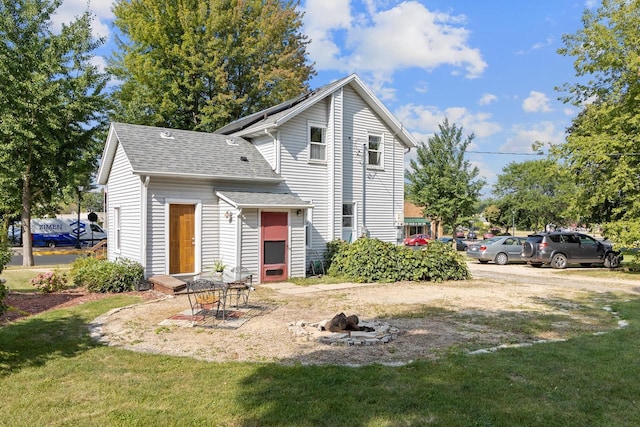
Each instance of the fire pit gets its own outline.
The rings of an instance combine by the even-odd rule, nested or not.
[[[335,321],[338,316],[342,317],[345,315],[341,313],[330,320],[325,320],[318,322],[309,322],[302,320],[291,323],[288,327],[290,331],[298,340],[307,341],[317,341],[324,344],[333,345],[357,346],[362,345],[376,345],[388,343],[397,337],[399,330],[391,326],[387,323],[376,320],[359,322],[359,319],[355,316],[344,316],[352,320],[345,323],[340,320],[336,323]]]

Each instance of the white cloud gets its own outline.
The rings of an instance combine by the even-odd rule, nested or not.
[[[438,125],[442,123],[446,117],[451,124],[455,124],[462,127],[464,136],[473,133],[476,138],[485,138],[501,131],[502,129],[498,123],[491,120],[492,115],[487,113],[473,113],[463,107],[450,107],[444,110],[439,110],[437,107],[408,104],[399,108],[394,114],[406,127],[419,133],[432,135],[433,133],[438,132]]]
[[[467,78],[475,78],[481,75],[487,66],[479,50],[468,45],[469,31],[463,27],[465,17],[461,15],[456,16],[440,12],[433,12],[417,1],[403,1],[388,9],[380,10],[376,7],[380,2],[365,0],[361,12],[352,17],[355,8],[349,9],[349,1],[306,0],[305,9],[305,32],[312,40],[308,47],[308,51],[318,70],[336,70],[347,73],[356,72],[377,76],[386,81],[396,71],[413,67],[430,70],[443,66],[452,66],[454,70],[463,69]]]
[[[489,93],[484,93],[480,99],[479,102],[480,105],[488,105],[496,101],[497,100],[497,96],[493,94]]]
[[[511,130],[513,136],[507,139],[507,142],[500,147],[499,151],[503,152],[522,153],[532,153],[531,145],[537,142],[557,144],[564,142],[564,129],[558,129],[555,124],[549,121],[544,121],[527,128],[519,126],[514,126]]]
[[[550,105],[550,100],[544,93],[535,91],[531,91],[528,97],[523,101],[522,106],[524,111],[529,113],[532,112],[549,112],[553,111]]]
[[[54,13],[51,18],[54,31],[59,31],[62,27],[62,23],[67,24],[73,21],[84,13],[88,7],[93,17],[92,26],[93,38],[107,37],[110,35],[109,22],[113,19],[113,15],[111,11],[111,1],[99,0],[88,1],[86,0],[64,0],[60,7]]]

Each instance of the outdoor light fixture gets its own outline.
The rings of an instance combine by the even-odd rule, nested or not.
[[[299,209],[296,211],[296,214],[299,218],[302,214],[302,211],[303,210]]]
[[[77,214],[76,235],[76,249],[80,249],[81,248],[80,241],[80,220],[81,204],[81,200],[82,192],[85,188],[81,185],[79,185],[78,187],[77,185],[78,195],[78,210]]]
[[[224,215],[226,219],[231,220],[232,216],[233,215],[231,211],[226,211]]]

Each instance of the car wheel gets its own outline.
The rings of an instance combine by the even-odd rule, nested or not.
[[[47,242],[47,246],[50,248],[55,248],[56,246],[55,242],[51,241],[49,242]]]
[[[530,257],[532,256],[534,252],[534,248],[532,243],[527,241],[527,242],[524,243],[523,250],[523,255],[526,257]]]
[[[554,255],[551,261],[551,266],[556,269],[562,269],[566,268],[567,264],[567,259],[565,255],[560,253]]]
[[[542,265],[542,263],[530,263],[531,266],[535,268],[540,268]]]
[[[482,264],[487,264],[488,262],[488,260],[480,260],[478,261]]]
[[[500,253],[496,255],[495,259],[495,263],[499,265],[506,265],[508,262],[508,258],[507,254],[503,253]]]
[[[620,262],[619,257],[613,253],[608,253],[605,257],[604,263],[604,267],[612,269],[618,268],[620,264]]]

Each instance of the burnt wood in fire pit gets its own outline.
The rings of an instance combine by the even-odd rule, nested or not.
[[[322,327],[323,330],[327,330],[332,332],[351,331],[363,331],[370,332],[375,329],[368,327],[358,326],[359,320],[357,316],[355,315],[346,316],[343,312],[335,316]]]

